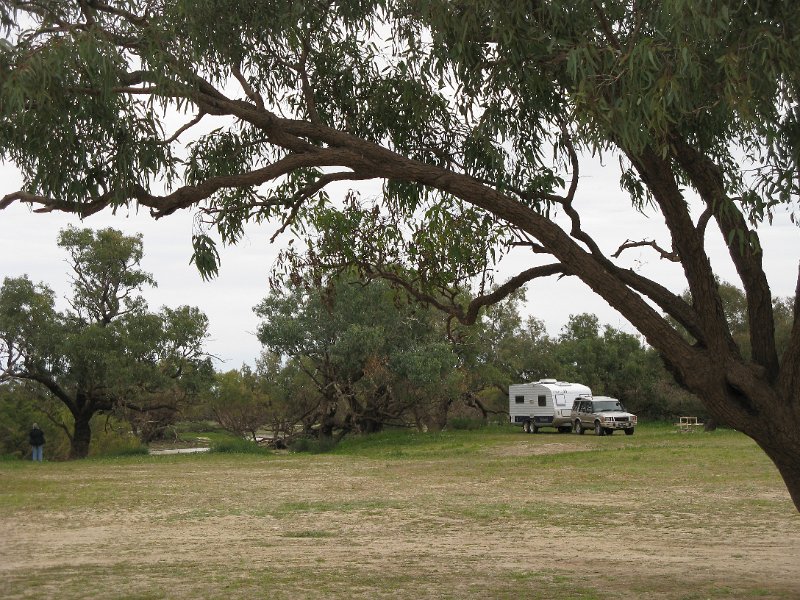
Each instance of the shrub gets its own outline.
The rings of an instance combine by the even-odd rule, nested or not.
[[[93,432],[89,455],[95,457],[143,455],[148,453],[148,448],[131,432],[127,423],[113,418],[106,419],[98,414],[92,421],[92,428]]]
[[[211,446],[211,452],[220,453],[247,454],[270,454],[270,450],[262,447],[250,440],[239,438],[233,438],[214,442]]]
[[[336,442],[331,438],[316,439],[316,438],[301,437],[293,441],[289,446],[290,451],[299,453],[304,452],[315,454],[326,453],[332,451],[336,445]]]
[[[187,433],[205,433],[220,432],[225,431],[215,421],[207,420],[197,420],[195,421],[181,421],[175,424],[174,427],[176,434]]]

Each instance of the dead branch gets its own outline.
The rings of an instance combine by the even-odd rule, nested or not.
[[[643,247],[648,246],[653,248],[660,254],[660,258],[668,260],[672,262],[680,262],[680,258],[677,252],[673,251],[667,251],[662,248],[653,240],[647,240],[636,242],[631,240],[626,240],[611,257],[618,258],[624,250],[637,247]]]

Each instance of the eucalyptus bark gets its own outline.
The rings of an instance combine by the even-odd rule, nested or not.
[[[80,459],[88,457],[90,446],[92,433],[90,423],[92,415],[83,411],[73,415],[74,419],[74,429],[70,441],[70,448],[69,459]]]

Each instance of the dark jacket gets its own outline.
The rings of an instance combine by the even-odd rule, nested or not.
[[[44,433],[41,429],[37,428],[32,428],[29,434],[29,441],[31,446],[40,446],[45,444],[45,440]]]

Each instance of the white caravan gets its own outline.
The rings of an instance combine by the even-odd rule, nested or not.
[[[537,433],[540,427],[553,427],[564,433],[570,432],[572,428],[570,413],[573,403],[578,397],[591,399],[592,395],[590,388],[582,384],[558,381],[554,379],[543,379],[537,382],[509,385],[509,407],[510,423],[522,425],[525,432]]]

